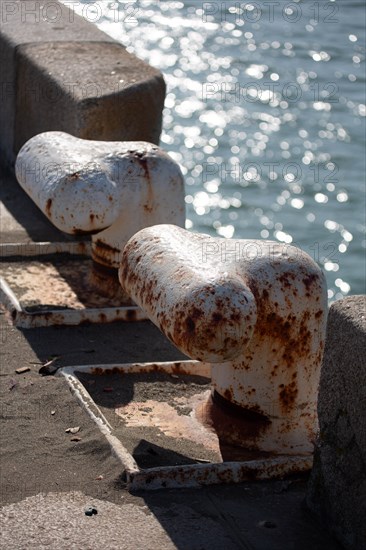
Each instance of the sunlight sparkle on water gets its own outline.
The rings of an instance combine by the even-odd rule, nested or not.
[[[136,24],[129,24],[124,3],[119,6],[121,19],[116,23],[113,10],[105,9],[98,25],[123,43],[129,51],[163,71],[167,88],[161,145],[181,165],[186,187],[187,228],[228,238],[270,238],[287,243],[294,242],[311,255],[315,249],[320,251],[315,258],[326,271],[329,300],[337,299],[351,292],[363,292],[362,254],[365,247],[363,201],[365,181],[364,126],[366,111],[364,99],[364,36],[353,23],[362,17],[355,8],[339,4],[339,23],[326,24],[302,3],[302,19],[296,23],[287,23],[284,18],[270,22],[264,17],[257,21],[244,20],[241,4],[232,2],[225,12],[225,21],[220,19],[220,2],[217,14],[207,15],[202,2],[140,0]],[[294,7],[289,3],[285,8],[285,17],[291,18]],[[247,14],[255,15],[256,5],[245,4]],[[90,0],[80,0],[74,11],[79,11]],[[100,2],[107,8],[110,2]]]

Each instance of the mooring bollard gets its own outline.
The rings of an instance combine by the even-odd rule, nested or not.
[[[173,223],[181,227],[185,224],[184,183],[180,168],[161,148],[146,142],[111,142],[83,140],[62,132],[46,132],[33,137],[20,150],[16,163],[16,175],[19,183],[40,209],[58,229],[70,234],[92,234],[92,257],[94,261],[94,280],[101,291],[115,293],[113,279],[119,288],[117,273],[123,248],[130,237],[142,228],[159,223]]]
[[[325,336],[327,300],[325,279],[320,269],[312,259],[298,248],[270,241],[244,240],[226,240],[192,233],[171,225],[160,225],[141,230],[128,241],[123,253],[119,276],[122,287],[150,318],[179,349],[193,359],[212,363],[212,395],[205,409],[203,419],[213,427],[223,442],[241,446],[253,451],[292,455],[311,454],[317,429],[317,393]]]

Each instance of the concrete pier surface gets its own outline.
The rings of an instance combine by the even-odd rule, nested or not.
[[[24,330],[12,327],[3,313],[0,318],[1,336],[1,353],[0,390],[2,425],[1,434],[2,448],[0,474],[1,518],[2,529],[0,549],[48,548],[56,550],[74,548],[101,549],[175,549],[204,550],[208,549],[315,550],[337,550],[341,546],[304,509],[307,479],[299,477],[294,479],[208,487],[196,490],[169,490],[131,495],[125,488],[119,463],[114,459],[102,434],[70,393],[64,379],[38,374],[40,366],[55,355],[59,366],[137,361],[157,361],[178,360],[182,357],[150,322],[72,327],[52,327]],[[2,201],[1,231],[3,242],[27,243],[41,240],[58,241],[61,237],[19,187],[11,174],[1,174]],[[72,426],[80,426],[80,441],[72,441],[65,429]],[[99,513],[90,517],[84,514],[87,506],[94,506]],[[31,370],[20,375],[14,371],[25,366]]]

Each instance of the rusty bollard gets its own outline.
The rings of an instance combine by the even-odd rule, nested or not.
[[[205,409],[204,420],[212,425],[222,441],[262,453],[301,455],[311,454],[317,429],[317,393],[324,342],[327,307],[326,284],[322,272],[313,260],[298,248],[270,241],[244,240],[226,240],[192,233],[171,225],[159,225],[141,230],[128,241],[123,253],[119,276],[122,287],[171,341],[190,358],[212,363],[212,395]]]
[[[98,283],[101,291],[114,293],[113,279],[119,288],[117,271],[124,246],[130,237],[142,228],[159,223],[172,223],[184,227],[185,219],[184,194],[184,182],[179,166],[161,148],[146,142],[108,142],[83,140],[62,132],[46,132],[33,137],[21,149],[16,160],[16,175],[19,183],[36,204],[55,226],[63,232],[76,235],[92,234],[92,257],[94,261],[94,280]]]

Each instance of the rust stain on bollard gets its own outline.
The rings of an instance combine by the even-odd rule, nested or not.
[[[221,443],[240,445],[244,446],[248,450],[257,450],[257,441],[270,426],[271,422],[269,418],[261,412],[259,406],[255,406],[251,409],[244,408],[234,404],[231,401],[230,391],[223,397],[215,391],[214,391],[209,399],[201,410],[197,411],[196,413],[202,424],[213,429],[218,436]]]
[[[174,344],[184,352],[200,360],[229,359],[248,342],[254,327],[256,315],[256,308],[251,292],[239,278],[225,275],[213,285],[209,281],[209,276],[200,277],[197,285],[192,279],[191,265],[179,265],[175,258],[171,257],[169,250],[160,251],[156,254],[153,250],[158,241],[153,237],[145,242],[146,248],[141,254],[137,252],[138,245],[132,238],[124,252],[120,274],[121,285],[132,289],[147,312],[155,313],[154,317],[157,324]],[[187,292],[183,294],[172,294],[168,288],[174,284],[178,288],[187,287]],[[169,267],[163,278],[158,277],[165,268],[169,262]],[[245,317],[248,322],[244,325],[241,321]],[[152,259],[151,270],[148,263]],[[169,279],[169,287],[165,286]],[[139,270],[143,275],[139,276]]]
[[[316,404],[320,367],[324,343],[327,303],[325,279],[321,271],[312,259],[297,248],[269,241],[227,240],[194,234],[173,226],[161,225],[142,230],[131,238],[124,249],[119,275],[122,287],[177,347],[191,358],[212,363],[212,383],[215,399],[208,403],[205,414],[224,438],[233,444],[244,445],[249,449],[272,453],[299,454],[311,453],[317,428]]]
[[[52,200],[53,199],[49,198],[46,203],[46,205],[45,210],[48,217],[51,218],[51,214]]]
[[[112,265],[114,256],[121,253],[119,249],[104,242],[97,238],[96,238],[94,242],[93,253],[93,258],[96,262],[105,266]]]

